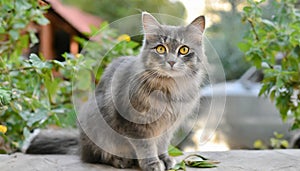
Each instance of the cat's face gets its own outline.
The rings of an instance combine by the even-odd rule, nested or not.
[[[172,77],[190,75],[200,70],[201,64],[201,60],[204,58],[202,44],[202,34],[204,30],[205,21],[203,16],[196,18],[192,23],[185,27],[181,26],[170,26],[160,25],[153,16],[147,13],[143,13],[143,18],[144,36],[145,36],[143,49],[142,53],[143,63],[146,69],[151,70],[157,71],[159,74]]]

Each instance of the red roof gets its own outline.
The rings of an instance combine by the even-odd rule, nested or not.
[[[65,5],[60,2],[60,0],[43,0],[47,3],[50,4],[52,9],[59,15],[63,18],[70,24],[78,31],[82,33],[86,33],[90,32],[90,26],[92,25],[98,27],[100,26],[100,24],[102,21],[99,17],[86,13],[75,7]]]

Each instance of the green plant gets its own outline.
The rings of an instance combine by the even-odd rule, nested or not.
[[[282,120],[287,121],[290,117],[293,121],[292,129],[300,129],[300,90],[300,45],[300,14],[299,9],[295,8],[296,0],[283,0],[271,1],[268,3],[275,11],[270,19],[262,18],[264,12],[261,7],[265,0],[260,1],[248,0],[248,5],[243,10],[243,21],[248,23],[252,31],[245,35],[243,42],[239,44],[239,48],[245,53],[246,59],[258,68],[263,70],[264,76],[261,89],[259,95],[265,95],[275,102],[276,106],[280,112]]]
[[[210,160],[198,154],[190,154],[178,163],[171,169],[168,171],[176,171],[183,170],[185,171],[187,167],[202,168],[212,168],[217,167],[216,163],[217,164],[221,163],[217,161]],[[173,157],[179,156],[183,155],[183,152],[179,149],[171,145],[169,145],[168,150],[168,154]]]
[[[180,162],[175,165],[170,171],[176,171],[183,170],[185,171],[187,167],[198,168],[213,168],[218,166],[215,164],[219,164],[221,162],[211,160],[204,157],[198,154],[191,154],[186,157]]]
[[[21,144],[18,140],[23,139],[19,136],[23,135],[23,131],[28,132],[28,128],[34,127],[35,123],[45,118],[46,114],[44,108],[46,108],[39,99],[41,93],[38,84],[34,87],[32,83],[42,81],[40,76],[32,77],[29,73],[38,69],[38,66],[29,62],[24,63],[21,56],[23,51],[29,47],[34,45],[38,41],[33,30],[29,29],[28,26],[31,22],[35,22],[38,24],[47,24],[48,20],[42,15],[45,11],[46,7],[39,6],[38,1],[34,0],[15,1],[9,0],[0,1],[0,11],[1,15],[0,20],[0,86],[0,97],[1,101],[0,106],[1,110],[0,117],[0,124],[5,126],[8,129],[6,134],[0,134],[10,145],[17,147]],[[33,115],[34,112],[37,112],[37,108],[43,111],[41,115]],[[46,74],[49,81],[50,77],[49,74]],[[40,71],[41,75],[44,72]]]
[[[92,78],[97,82],[101,79],[100,78],[106,67],[114,58],[122,56],[134,56],[138,54],[139,50],[140,44],[134,41],[132,41],[129,35],[119,35],[117,30],[109,27],[109,25],[107,22],[103,22],[99,28],[93,27],[91,28],[91,32],[86,35],[89,37],[93,37],[94,41],[90,41],[83,38],[77,37],[76,39],[80,44],[83,48],[81,54],[82,58],[80,58],[81,62],[79,63],[81,64],[80,71],[78,71],[79,75],[82,72],[87,73],[88,71],[91,75],[87,77],[88,74],[84,74],[82,77],[75,80],[79,84],[76,84],[84,90],[90,85],[84,83],[91,82]]]
[[[289,147],[289,143],[285,138],[284,140],[284,135],[276,132],[274,132],[274,137],[270,138],[270,147],[268,147],[265,143],[260,140],[256,140],[253,145],[255,149],[269,149],[267,148],[276,149],[287,149]]]

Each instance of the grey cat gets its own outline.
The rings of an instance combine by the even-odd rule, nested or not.
[[[79,142],[81,158],[84,162],[109,164],[119,168],[129,168],[138,165],[143,171],[159,171],[172,168],[175,163],[169,156],[167,152],[172,135],[188,115],[192,113],[195,108],[199,103],[199,90],[204,73],[205,57],[202,42],[205,25],[205,21],[204,16],[197,17],[192,23],[186,26],[173,26],[161,25],[153,16],[145,12],[142,15],[142,21],[144,32],[144,40],[142,49],[140,53],[137,57],[121,57],[113,61],[106,69],[94,94],[92,94],[89,100],[82,108],[79,113],[78,121],[80,129]],[[44,143],[49,144],[46,140],[48,135],[41,133],[32,140],[30,145],[27,149],[27,153],[42,153],[37,147]],[[68,146],[77,146],[76,141],[69,140]],[[63,139],[56,138],[57,141],[51,143],[63,144]],[[48,147],[43,149],[43,153],[51,153]],[[61,150],[57,148],[67,148],[56,145],[55,153]],[[74,150],[65,150],[61,149],[62,153],[67,153]]]

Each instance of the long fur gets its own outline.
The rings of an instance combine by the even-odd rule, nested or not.
[[[199,90],[204,70],[204,66],[206,61],[203,50],[202,43],[202,33],[204,29],[204,17],[199,17],[188,26],[168,26],[160,25],[152,15],[143,12],[144,42],[140,55],[136,57],[121,57],[111,63],[102,76],[101,81],[87,103],[83,105],[82,109],[79,113],[80,143],[80,151],[82,160],[86,162],[109,164],[119,168],[132,167],[137,164],[144,170],[159,170],[170,169],[174,163],[167,153],[168,146],[174,132],[189,114],[190,115],[199,102]],[[186,55],[180,55],[177,50],[183,45],[188,46],[191,51]],[[158,54],[155,49],[159,45],[165,45],[167,52],[163,54]],[[167,62],[172,60],[176,64],[172,67]]]

